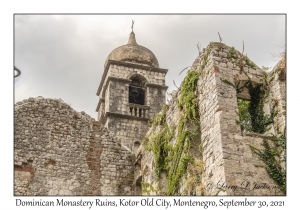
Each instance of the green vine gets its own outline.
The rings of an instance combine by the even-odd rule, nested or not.
[[[286,163],[286,138],[285,133],[278,136],[280,137],[275,137],[275,136],[267,138],[267,137],[263,139],[263,144],[264,149],[260,150],[250,145],[249,145],[252,152],[258,155],[261,160],[265,163],[265,168],[270,177],[276,182],[279,188],[283,194],[286,194],[286,172],[285,167],[282,167],[282,163]],[[269,142],[270,140],[272,143],[271,145]]]
[[[168,175],[168,186],[167,195],[174,195],[177,193],[180,182],[181,180],[185,173],[186,175],[187,169],[189,164],[194,162],[194,158],[190,155],[189,151],[192,143],[195,139],[195,138],[198,134],[199,130],[199,126],[193,130],[190,130],[186,129],[187,118],[186,118],[182,115],[179,121],[178,130],[178,134],[175,145],[174,146],[170,153],[170,157],[174,160],[170,163],[170,169]]]
[[[208,62],[208,56],[212,47],[210,44],[198,70],[189,70],[180,88],[181,92],[177,102],[177,106],[180,111],[177,129],[168,125],[166,118],[167,106],[164,107],[162,113],[158,114],[155,119],[151,121],[152,127],[152,133],[148,136],[149,141],[144,144],[145,148],[153,152],[154,156],[156,176],[158,183],[162,172],[166,172],[168,183],[165,195],[178,195],[178,190],[183,179],[187,179],[190,189],[195,189],[194,184],[201,184],[201,167],[197,170],[195,170],[196,161],[191,154],[191,147],[200,133],[200,118],[197,95],[198,81]],[[232,82],[222,77],[220,80],[235,88],[236,92],[240,93],[245,87],[248,88],[251,100],[249,101],[239,101],[239,119],[237,123],[241,124],[243,130],[259,133],[263,133],[267,131],[269,126],[273,121],[277,113],[273,107],[270,115],[265,114],[263,108],[265,99],[269,93],[269,85],[272,79],[265,78],[261,83],[253,84],[249,76],[243,69],[244,63],[250,67],[255,67],[255,64],[245,56],[241,56],[239,63],[243,72],[247,75],[248,80],[241,88],[240,81]],[[277,159],[270,156],[272,150],[274,155],[279,155],[271,149],[269,144],[264,141],[265,150],[261,151],[253,147],[250,148],[263,158],[268,159],[267,170],[269,174],[277,174],[274,178],[282,187],[285,182],[283,176],[279,176],[277,172],[281,170],[275,163],[276,168],[269,162]],[[228,54],[229,58],[238,58],[235,49],[232,47]],[[148,185],[144,193],[148,193],[151,189]],[[199,144],[199,150],[202,151],[202,145],[204,141]],[[278,139],[275,145],[280,144]],[[183,192],[188,193],[187,188]],[[249,124],[242,124],[247,121]],[[175,142],[173,146],[171,142]],[[201,76],[206,76],[206,73]],[[175,137],[175,130],[176,132],[176,140]],[[283,143],[281,142],[280,148]]]
[[[141,182],[142,192],[143,193],[145,193],[149,196],[151,192],[157,192],[157,190],[150,184],[145,182]]]
[[[274,78],[274,76],[270,77],[270,78],[265,75],[262,82],[258,83],[254,85],[249,76],[244,70],[243,73],[248,77],[248,81],[240,88],[240,81],[236,81],[235,83],[231,82],[225,78],[220,78],[221,81],[235,88],[236,92],[240,93],[245,86],[249,91],[250,97],[250,101],[248,102],[237,99],[238,105],[238,110],[237,114],[239,115],[239,120],[236,120],[236,123],[241,125],[241,129],[244,131],[253,132],[262,134],[269,130],[268,126],[274,122],[274,117],[278,114],[274,107],[272,109],[270,115],[264,113],[264,107],[265,99],[269,94],[270,89],[269,87],[270,83]],[[250,118],[251,124],[248,123]],[[245,108],[245,107],[247,107],[248,113]]]
[[[251,150],[260,157],[260,159],[266,164],[265,168],[270,177],[278,184],[279,188],[283,194],[286,194],[286,173],[285,169],[281,166],[281,162],[286,162],[286,156],[285,152],[286,150],[285,141],[286,143],[285,131],[283,135],[281,133],[279,137],[264,137],[262,146],[263,144],[264,149],[260,150],[250,145]],[[263,82],[259,83],[254,86],[250,79],[248,87],[251,99],[248,110],[251,117],[252,131],[258,133],[264,133],[269,130],[268,126],[274,122],[274,118],[278,113],[275,109],[275,105],[273,105],[270,115],[265,115],[263,109],[264,101],[269,94],[270,90],[270,84],[275,77],[275,73],[269,77],[265,74],[263,78]],[[272,141],[274,146],[270,145],[269,141]]]
[[[197,86],[198,79],[204,67],[200,67],[198,71],[194,71],[190,70],[184,80],[182,86],[180,98],[178,103],[178,107],[181,111],[179,122],[177,129],[177,135],[176,142],[169,154],[171,160],[170,164],[170,168],[168,174],[168,182],[167,195],[176,195],[178,191],[179,185],[182,180],[182,178],[187,172],[189,164],[193,164],[194,159],[190,153],[190,148],[200,130],[199,111],[196,93],[198,85]]]
[[[242,89],[248,85],[248,81],[242,86],[240,86],[240,82],[239,80],[235,81],[235,83],[232,82],[225,78],[220,78],[221,81],[225,83],[226,83],[234,88],[235,88],[236,92],[239,93],[243,90]]]
[[[168,163],[169,159],[168,157],[168,153],[171,149],[169,145],[170,140],[173,138],[174,134],[174,128],[170,128],[167,123],[166,120],[166,110],[167,106],[165,105],[162,110],[162,113],[157,114],[157,115],[151,122],[153,126],[154,132],[149,136],[150,140],[148,144],[145,143],[145,139],[143,142],[144,147],[149,150],[153,152],[156,168],[155,166],[155,171],[157,179],[159,179],[161,173],[163,172],[167,172],[168,170]]]
[[[248,66],[252,68],[255,68],[255,64],[246,56],[244,56],[245,61]]]
[[[239,66],[242,71],[243,69],[245,65],[245,64],[250,67],[253,68],[257,67],[256,66],[247,56],[241,55],[240,57],[238,56],[236,51],[234,47],[231,47],[228,53],[227,52],[227,57],[232,60],[237,59],[239,60],[236,61],[237,66]]]
[[[187,172],[188,164],[194,164],[194,158],[190,154],[190,148],[196,137],[200,132],[200,120],[198,103],[197,94],[198,80],[205,67],[208,62],[207,60],[210,52],[210,45],[204,57],[203,62],[199,69],[195,71],[190,70],[184,80],[181,87],[181,93],[180,98],[178,103],[178,107],[181,111],[181,115],[178,126],[177,133],[178,133],[175,145],[174,146],[170,153],[170,157],[174,160],[170,163],[170,169],[168,175],[168,188],[167,195],[175,195],[178,191],[179,185],[182,178]],[[195,176],[199,179],[200,175],[195,173]]]
[[[227,57],[236,59],[238,56],[237,55],[234,47],[231,47],[229,53],[228,52]]]
[[[169,127],[166,120],[166,112],[169,107],[164,107],[162,113],[158,114],[155,119],[151,121],[152,127],[152,133],[148,136],[149,142],[144,141],[145,148],[152,151],[154,155],[156,176],[158,181],[162,172],[166,172],[168,181],[168,185],[165,194],[168,195],[178,195],[179,186],[184,176],[186,176],[188,171],[189,171],[190,180],[198,180],[192,183],[200,184],[201,180],[201,175],[199,171],[196,171],[195,174],[190,170],[195,162],[190,150],[200,132],[200,120],[198,102],[197,96],[198,80],[201,74],[208,62],[208,56],[210,52],[210,45],[207,50],[202,63],[198,70],[189,70],[182,84],[180,96],[177,102],[177,106],[180,111],[179,122],[176,131],[177,135],[173,147],[170,143],[174,137],[175,127]]]
[[[178,104],[179,109],[182,110],[187,118],[192,121],[196,121],[199,117],[199,112],[197,95],[196,92],[197,92],[198,80],[208,62],[208,56],[211,50],[211,45],[209,45],[205,55],[203,61],[198,70],[189,70],[187,76],[185,77],[181,87],[181,91],[180,98]]]
[[[249,85],[247,86],[248,88],[251,99],[250,102],[248,109],[250,116],[251,121],[252,129],[253,132],[262,134],[269,130],[268,126],[274,122],[274,118],[278,112],[273,108],[271,111],[270,115],[264,113],[264,100],[266,97],[266,91],[270,92],[269,91],[269,85],[267,88],[263,83],[259,83],[255,85],[254,86],[251,80],[249,80]]]
[[[221,78],[221,81],[235,88],[236,92],[240,93],[245,86],[249,91],[250,97],[250,101],[241,99],[237,99],[239,120],[236,120],[237,124],[240,124],[243,131],[252,132],[263,134],[271,128],[267,127],[274,122],[274,118],[277,114],[274,104],[269,115],[264,113],[264,106],[265,100],[268,96],[270,91],[270,84],[274,79],[278,72],[274,71],[271,75],[264,74],[262,82],[255,84],[254,85],[249,76],[243,69],[244,64],[243,59],[247,65],[254,68],[255,64],[246,57],[240,58],[239,64],[243,73],[249,78],[242,88],[238,80],[234,83],[225,78]],[[279,188],[283,194],[286,194],[286,172],[285,167],[282,167],[282,162],[286,163],[286,138],[285,134],[280,134],[279,137],[274,136],[263,138],[263,145],[264,149],[260,150],[250,145],[249,145],[252,152],[258,155],[261,160],[265,163],[265,166],[254,165],[257,167],[264,167],[271,178],[277,183]],[[229,57],[234,57],[234,48],[230,48]],[[271,140],[272,144],[269,144]]]
[[[197,97],[195,97],[195,93],[197,88],[197,82],[200,75],[200,71],[189,71],[187,76],[184,80],[182,85],[182,89],[179,102],[178,107],[185,112],[187,118],[192,121],[196,120],[199,115],[198,107],[197,102]]]
[[[236,84],[230,81],[225,78],[220,78],[221,81],[228,84],[229,85],[235,88],[236,90],[237,92],[238,90],[238,84]]]

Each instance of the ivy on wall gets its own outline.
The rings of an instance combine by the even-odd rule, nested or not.
[[[252,127],[252,132],[258,133],[262,134],[269,130],[268,126],[274,122],[274,117],[275,117],[277,113],[273,107],[270,114],[265,114],[264,109],[265,98],[268,96],[269,90],[269,85],[266,84],[266,82],[259,83],[255,85],[254,86],[252,82],[250,79],[247,87],[249,91],[250,97],[251,97],[250,102],[248,109],[250,116]]]
[[[160,194],[169,195],[178,195],[182,193],[179,189],[183,180],[185,180],[188,187],[194,191],[195,185],[199,185],[201,182],[203,163],[196,161],[192,155],[190,150],[196,139],[200,138],[200,120],[197,95],[198,81],[200,76],[206,76],[206,74],[201,75],[208,62],[208,56],[212,47],[209,44],[200,67],[196,70],[189,70],[180,88],[180,95],[177,101],[177,107],[180,111],[178,125],[171,127],[167,124],[166,115],[169,106],[165,106],[163,110],[151,123],[152,127],[152,132],[146,137],[150,140],[143,142],[145,148],[153,152],[155,163],[155,171],[158,184],[162,173],[165,173],[168,181],[167,185],[166,192],[159,192]],[[248,75],[243,69],[244,65],[254,68],[256,65],[245,56],[238,56],[233,47],[227,55],[238,63],[236,64],[241,67],[241,72],[245,73],[248,78],[247,82],[241,85],[239,81],[231,82],[224,78],[220,79],[234,88],[239,94],[243,88],[249,89],[250,100],[237,99],[239,108],[237,113],[239,118],[236,122],[241,125],[243,131],[248,132],[253,132],[262,134],[269,130],[269,126],[274,122],[274,118],[277,112],[274,106],[269,114],[264,113],[264,106],[265,100],[269,93],[269,88],[270,82],[274,79],[273,75],[270,77],[265,76],[261,82],[257,83],[253,83]],[[285,170],[279,160],[285,160],[285,137],[281,136],[264,139],[263,144],[263,151],[253,147],[250,149],[259,156],[266,165],[266,169],[268,173],[276,182],[284,194],[285,192]],[[185,194],[192,194],[185,189]],[[152,191],[158,192],[158,189],[153,188]],[[201,152],[202,141],[199,146]],[[147,185],[148,192],[151,188]]]
[[[195,139],[200,137],[200,120],[198,102],[197,96],[198,80],[203,70],[208,62],[208,56],[210,52],[210,45],[209,45],[201,65],[198,70],[189,70],[181,86],[181,90],[179,99],[177,102],[177,106],[180,111],[179,122],[177,127],[169,127],[166,121],[166,112],[168,108],[166,105],[161,113],[158,114],[155,119],[151,121],[153,132],[146,137],[150,140],[148,142],[144,141],[144,147],[153,152],[155,161],[155,170],[158,182],[161,173],[166,171],[168,183],[166,192],[162,192],[161,194],[172,195],[178,195],[180,183],[182,182],[183,177],[187,178],[189,187],[194,190],[195,189],[194,184],[201,184],[201,172],[203,164],[196,162],[190,151],[192,145],[194,146]],[[175,145],[170,145],[171,140],[175,140]]]
[[[285,196],[286,192],[286,171],[285,167],[286,159],[286,139],[285,130],[284,133],[280,134],[278,137],[274,136],[270,137],[265,137],[263,140],[263,145],[264,149],[261,150],[254,147],[250,145],[250,148],[252,152],[258,155],[261,160],[265,163],[264,167],[271,178],[277,183],[278,187]]]
[[[142,193],[146,193],[149,197],[150,195],[151,191],[152,192],[156,193],[158,191],[150,184],[145,182],[141,182],[142,192]]]
[[[186,174],[189,164],[191,164],[195,161],[193,157],[189,152],[192,144],[199,132],[199,126],[193,129],[187,129],[187,118],[186,118],[182,115],[179,122],[178,129],[178,133],[174,147],[172,149],[169,154],[172,161],[169,162],[170,166],[170,169],[168,175],[168,184],[167,195],[176,195],[179,185],[182,180],[182,177]]]
[[[166,114],[167,106],[165,105],[162,110],[162,113],[157,114],[157,115],[154,119],[150,121],[153,127],[153,133],[149,136],[148,137],[150,140],[147,144],[144,140],[143,143],[145,148],[153,152],[154,156],[155,164],[155,171],[157,179],[159,179],[161,173],[163,172],[167,172],[168,170],[168,154],[171,148],[169,145],[170,140],[174,137],[174,127],[170,128],[167,123],[166,120]]]
[[[264,108],[265,100],[269,93],[270,89],[269,87],[270,83],[274,78],[274,76],[270,77],[266,75],[264,76],[263,81],[256,84],[254,84],[247,73],[243,70],[241,71],[248,77],[248,81],[241,87],[240,85],[240,81],[235,81],[235,83],[231,82],[225,78],[219,78],[224,82],[235,88],[237,93],[240,93],[245,86],[249,91],[250,97],[249,101],[237,98],[238,108],[237,114],[239,115],[239,119],[235,121],[241,125],[241,129],[244,131],[258,133],[263,134],[271,128],[267,127],[274,122],[274,117],[278,114],[274,107],[272,108],[270,114],[265,114]]]
[[[276,107],[275,109],[276,104],[273,105],[270,114],[265,114],[264,109],[265,100],[268,96],[270,91],[270,85],[278,73],[277,69],[271,75],[264,74],[262,82],[254,84],[247,73],[244,71],[242,65],[241,70],[248,78],[248,80],[243,87],[240,87],[240,82],[236,81],[234,84],[225,78],[221,78],[221,81],[225,82],[236,89],[237,93],[240,93],[241,89],[245,87],[249,90],[250,100],[237,99],[238,107],[237,113],[240,119],[235,121],[241,125],[242,131],[251,132],[262,134],[269,130],[269,126],[274,122],[274,118],[277,114]],[[286,156],[286,141],[285,130],[283,134],[278,132],[280,136],[264,137],[262,145],[264,149],[261,150],[251,145],[249,145],[252,152],[258,155],[258,156],[265,164],[265,168],[270,177],[275,181],[283,194],[286,194],[286,172],[285,168]],[[246,64],[252,67],[255,64],[249,65],[249,60],[245,57]],[[229,56],[232,56],[233,52],[229,52]],[[244,62],[240,62],[240,64]]]
[[[199,111],[197,94],[198,82],[199,78],[208,62],[208,56],[211,50],[211,45],[209,45],[204,56],[203,61],[198,70],[189,70],[181,86],[181,90],[180,97],[178,103],[178,107],[181,112],[180,117],[179,123],[177,129],[177,135],[176,142],[169,154],[172,160],[170,163],[170,169],[168,175],[168,186],[167,195],[176,195],[179,189],[179,185],[182,180],[182,176],[187,176],[187,172],[189,172],[189,176],[188,181],[191,185],[200,184],[201,182],[202,163],[195,162],[194,158],[190,152],[191,145],[194,143],[196,138],[200,138],[201,134],[200,133],[200,116]],[[194,185],[190,188],[194,189]],[[192,168],[196,169],[198,170],[192,170]]]

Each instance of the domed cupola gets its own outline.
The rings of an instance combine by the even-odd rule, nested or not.
[[[130,34],[128,42],[126,45],[123,45],[113,50],[108,56],[105,62],[105,63],[104,67],[105,69],[109,59],[110,60],[120,61],[134,63],[150,66],[155,68],[159,68],[159,64],[157,59],[155,55],[148,49],[147,48],[137,44],[133,30]]]

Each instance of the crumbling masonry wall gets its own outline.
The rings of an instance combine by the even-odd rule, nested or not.
[[[233,84],[237,82],[242,86],[250,79],[254,85],[255,84],[262,82],[264,72],[251,61],[245,59],[242,54],[233,48],[221,43],[211,43],[208,47],[201,52],[195,61],[190,71],[201,71],[197,85],[197,89],[194,94],[198,102],[200,121],[200,138],[196,137],[194,141],[196,143],[190,148],[195,161],[188,169],[186,173],[181,180],[177,192],[178,195],[276,195],[281,194],[275,182],[269,175],[264,167],[254,167],[264,165],[261,159],[251,151],[250,146],[263,150],[262,142],[264,137],[272,134],[276,135],[276,126],[283,132],[285,125],[285,80],[280,80],[280,75],[276,75],[274,80],[269,85],[270,89],[270,93],[265,103],[265,110],[266,114],[270,114],[275,99],[279,105],[280,104],[278,112],[274,119],[274,123],[270,126],[271,129],[263,134],[253,133],[243,133],[240,126],[235,121],[240,119],[237,113],[238,109],[237,98],[250,99],[249,91],[243,87],[239,93],[233,86],[223,81],[226,80]],[[155,154],[145,146],[140,147],[136,156],[137,160],[135,164],[135,179],[134,183],[137,187],[142,186],[142,190],[135,190],[144,195],[150,194],[154,195],[166,192],[166,187],[168,187],[168,176],[162,173],[161,177],[155,177]],[[178,90],[172,93],[172,98],[169,103],[165,114],[167,121],[169,127],[175,126],[175,130],[177,129],[179,117],[178,103],[181,94],[182,86]],[[200,156],[203,164],[199,169],[202,175],[192,179],[192,167],[197,168],[197,162]],[[174,147],[179,135],[176,131],[169,143],[169,146]],[[148,134],[149,135],[154,132],[152,128]],[[174,160],[168,160],[170,164]],[[272,76],[271,72],[268,77]]]
[[[168,180],[168,175],[164,170],[160,175],[158,179],[156,172],[156,168],[158,167],[155,163],[155,156],[151,150],[147,149],[146,145],[150,145],[152,137],[156,135],[163,129],[162,126],[157,126],[159,127],[152,126],[149,130],[144,139],[144,143],[138,150],[136,154],[134,180],[135,191],[135,195],[168,195],[168,185],[170,184],[170,180]],[[171,100],[169,101],[165,112],[166,120],[167,124],[169,128],[174,130],[174,136],[170,139],[169,144],[170,146],[175,147],[177,139],[180,134],[178,130],[180,119],[182,112],[178,107],[178,103],[181,93],[180,89],[176,91],[173,91]],[[177,195],[194,195],[194,183],[188,183],[195,178],[192,174],[187,173],[186,176],[182,176],[179,186]],[[200,135],[197,135],[192,144],[190,151],[192,155],[197,166],[192,169],[197,172],[201,170],[198,163],[202,164],[202,157],[199,151],[199,147],[198,147],[201,142]],[[202,190],[198,187],[197,189],[200,196]],[[173,161],[175,157],[170,157],[171,161]],[[188,169],[191,170],[190,166]],[[194,182],[195,180],[191,181]]]
[[[116,141],[113,133],[111,133],[99,123],[83,112],[77,112],[60,99],[48,99],[41,97],[25,99],[15,104],[14,134],[14,194],[17,195],[125,195],[131,195],[132,178],[133,174],[132,161],[131,153],[125,149]]]
[[[276,105],[276,109],[278,112],[274,120],[274,132],[279,132],[283,133],[285,131],[286,123],[286,61],[284,57],[272,70],[269,74],[270,75],[275,75],[274,80],[271,81],[270,86],[270,93],[268,98],[267,99],[270,105]]]
[[[200,109],[202,137],[205,141],[203,144],[203,161],[205,165],[203,173],[203,182],[206,187],[208,182],[212,184],[205,188],[206,194],[235,195],[273,195],[280,194],[280,190],[276,188],[277,185],[273,179],[269,176],[264,167],[254,167],[264,165],[257,155],[252,152],[249,146],[253,146],[259,149],[263,149],[262,144],[264,135],[268,135],[268,131],[263,135],[252,133],[241,133],[241,127],[235,121],[240,119],[237,114],[238,107],[237,102],[237,97],[246,98],[250,98],[248,90],[244,88],[241,93],[237,93],[236,89],[223,81],[225,79],[233,83],[238,81],[242,84],[248,81],[248,77],[255,84],[263,81],[263,71],[252,62],[250,61],[241,60],[242,54],[232,48],[225,45],[215,44],[208,48],[210,54],[208,57],[207,75],[210,74],[212,78],[210,82],[205,82],[204,95],[200,93],[199,100],[201,104]],[[212,100],[204,101],[212,91],[208,89],[214,89],[216,99],[214,104]],[[256,186],[265,184],[271,187],[254,188]],[[206,75],[202,74],[199,81],[204,80]],[[216,171],[217,168],[225,170],[220,173]],[[268,109],[266,114],[270,114],[270,109]],[[265,107],[270,106],[272,104],[265,104]],[[270,132],[275,130],[271,127]],[[217,126],[217,130],[212,129]]]

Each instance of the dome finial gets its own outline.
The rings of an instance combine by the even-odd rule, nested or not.
[[[133,33],[134,20],[132,20],[132,26],[131,27]]]
[[[136,41],[134,31],[133,33],[134,20],[132,20],[132,27],[131,25],[132,33],[131,31],[130,36],[127,44],[132,44],[137,45],[137,42]]]

